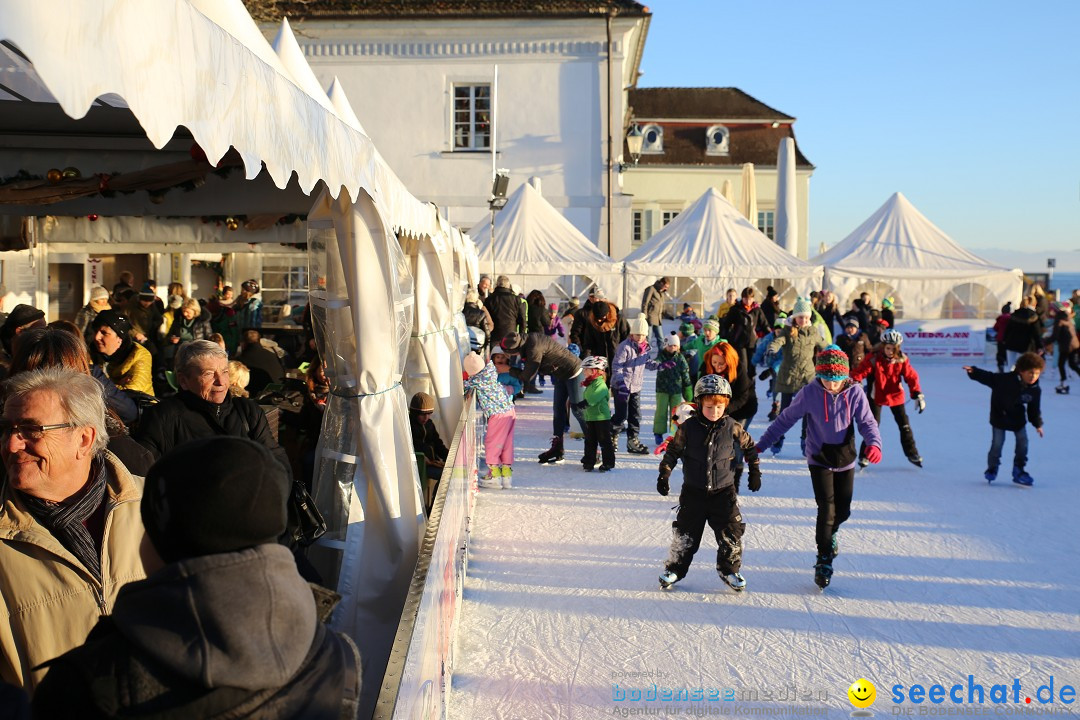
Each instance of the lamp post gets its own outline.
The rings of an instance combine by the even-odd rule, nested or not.
[[[633,166],[637,165],[641,155],[644,138],[644,134],[638,124],[634,122],[626,137],[627,147],[632,160]]]
[[[509,169],[497,169],[494,177],[491,194],[489,201],[489,207],[491,214],[491,241],[490,245],[492,268],[491,266],[492,277],[495,278],[495,216],[497,211],[502,209],[507,203],[507,193],[509,177]]]

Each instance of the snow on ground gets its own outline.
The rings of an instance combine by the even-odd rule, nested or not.
[[[877,685],[877,715],[911,712],[1030,713],[1052,707],[1080,715],[1080,705],[1023,703],[1053,676],[1056,688],[1080,685],[1080,566],[1076,548],[1080,473],[1076,473],[1080,395],[1055,395],[1056,369],[1042,379],[1046,438],[1030,432],[1032,488],[1017,487],[1007,478],[1013,439],[1007,439],[1003,478],[989,486],[982,477],[990,438],[988,418],[989,389],[968,379],[958,364],[935,364],[917,362],[928,404],[923,416],[908,405],[925,468],[919,470],[904,459],[892,414],[883,413],[884,461],[857,475],[852,517],[842,528],[833,584],[822,593],[813,583],[815,505],[806,464],[799,456],[795,429],[780,456],[762,458],[763,489],[755,495],[743,490],[745,593],[735,594],[714,571],[716,544],[708,528],[689,575],[669,592],[658,588],[683,470],[676,469],[669,498],[654,492],[658,457],[627,455],[622,437],[615,472],[587,474],[580,465],[583,442],[567,438],[566,464],[541,466],[535,461],[550,437],[551,389],[519,401],[513,490],[480,490],[473,530],[449,716],[457,720],[493,718],[588,718],[642,714],[692,717],[726,714],[843,717],[853,711],[846,689],[861,677]],[[965,703],[969,675],[989,693],[992,685],[1021,682],[1020,704],[1004,706],[892,703],[892,685],[962,684]],[[643,394],[643,439],[651,448],[652,377]],[[686,689],[688,700],[647,700],[655,682],[656,688]],[[758,438],[766,425],[765,383],[757,384],[762,406],[749,431]],[[734,701],[708,701],[710,691]]]

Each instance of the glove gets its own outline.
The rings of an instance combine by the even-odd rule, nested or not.
[[[583,410],[587,408],[589,404],[587,400],[583,400],[574,404],[574,407]]]
[[[770,378],[772,374],[772,368],[767,368],[759,374],[758,377],[759,380],[764,381]]]
[[[865,456],[868,461],[872,464],[876,464],[880,462],[882,458],[881,448],[875,446],[871,446],[867,448]]]
[[[761,485],[761,475],[759,466],[755,465],[750,467],[748,475],[748,482],[747,487],[752,492],[759,492]]]
[[[657,480],[657,492],[662,496],[667,496],[669,493],[669,483],[668,479],[660,475]]]
[[[616,387],[615,392],[616,400],[621,403],[626,403],[628,400],[631,393],[628,387],[620,384]]]
[[[922,414],[925,409],[926,405],[925,399],[924,395],[920,394],[916,396],[915,395],[914,399],[917,405],[919,414]]]

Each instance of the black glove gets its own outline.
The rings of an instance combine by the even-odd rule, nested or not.
[[[758,492],[761,487],[761,475],[760,468],[756,465],[749,467],[748,480],[747,487],[752,492]]]
[[[670,487],[669,486],[669,482],[667,478],[660,475],[657,480],[657,490],[660,495],[665,496],[669,494]]]
[[[587,408],[589,403],[585,399],[574,404],[574,407],[583,410]]]
[[[758,375],[758,379],[763,381],[769,379],[772,374],[772,368],[767,368]]]

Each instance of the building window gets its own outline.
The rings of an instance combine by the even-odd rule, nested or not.
[[[729,132],[727,128],[720,125],[713,125],[706,130],[706,155],[728,155],[729,151]]]
[[[454,97],[453,126],[453,146],[455,150],[485,150],[490,148],[491,94],[490,84],[479,84],[477,85],[455,85],[453,89]]]
[[[680,211],[662,211],[662,225],[665,226],[667,225],[678,216]]]
[[[632,227],[631,250],[635,250],[650,239],[652,234],[652,211],[648,210],[635,210],[632,214]]]
[[[642,129],[643,136],[642,151],[643,154],[662,154],[664,150],[663,145],[663,128],[655,124],[647,124]]]
[[[767,211],[759,211],[757,225],[759,230],[767,236],[771,240],[775,240],[775,212],[771,210]]]
[[[294,256],[264,256],[263,261],[261,294],[263,302],[263,319],[268,322],[287,322],[292,320],[298,323],[307,300],[308,290],[308,270],[306,258],[302,255]]]

